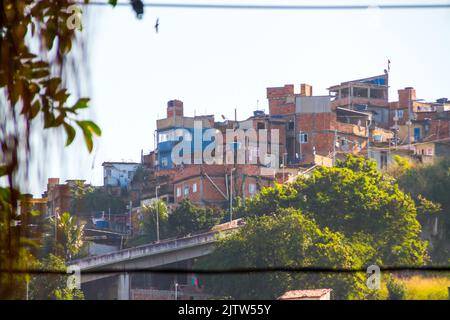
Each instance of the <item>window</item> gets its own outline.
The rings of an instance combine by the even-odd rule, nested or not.
[[[133,178],[133,173],[135,172],[131,171],[128,171],[128,179],[132,180],[131,179]]]
[[[366,88],[362,88],[354,87],[353,90],[353,96],[356,97],[367,98],[368,96],[368,89]]]
[[[159,136],[159,143],[160,143],[168,141],[168,133],[160,133]]]
[[[181,140],[188,141],[192,141],[192,134],[186,129],[176,129],[172,130],[169,130],[158,134],[158,143],[161,143],[169,141],[177,141]]]
[[[167,158],[163,157],[161,160],[161,166],[165,167],[168,165],[168,161]]]
[[[354,110],[359,111],[363,111],[368,109],[368,105],[366,104],[355,104],[354,106]]]
[[[192,192],[195,193],[197,192],[197,183],[194,183],[192,187]]]
[[[184,194],[185,196],[189,195],[189,186],[185,186],[184,189]]]
[[[308,134],[306,133],[300,133],[299,136],[300,143],[304,144],[307,143],[308,143]]]
[[[105,171],[105,175],[109,177],[110,175],[111,177],[111,169],[106,169]]]
[[[370,94],[370,98],[377,99],[385,99],[385,91],[381,89],[371,89]]]
[[[416,128],[418,127],[414,128],[414,141],[420,141],[421,139],[421,128]]]
[[[257,129],[260,130],[265,129],[265,123],[260,122],[258,123],[257,124]]]
[[[345,88],[341,90],[341,98],[344,98],[349,96],[349,88]]]
[[[288,124],[288,130],[290,131],[294,130],[294,122],[292,121],[291,120]]]
[[[404,115],[404,111],[402,110],[395,110],[395,117],[399,118],[397,119],[402,119]]]
[[[177,197],[180,197],[181,195],[181,188],[179,187],[177,187],[176,192]]]
[[[253,195],[254,194],[256,193],[256,185],[252,183],[251,182],[248,186],[249,188],[249,193]]]

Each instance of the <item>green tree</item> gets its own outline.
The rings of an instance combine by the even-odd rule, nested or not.
[[[111,214],[119,214],[125,212],[126,208],[125,202],[122,198],[115,197],[108,193],[103,189],[103,188],[88,186],[90,187],[76,187],[73,191],[74,196],[71,205],[73,213],[78,216],[82,215],[86,215],[90,216],[94,212],[102,211],[106,213],[111,212]]]
[[[310,267],[337,268],[362,268],[367,262],[367,258],[374,254],[374,249],[356,239],[350,240],[340,233],[331,231],[327,228],[322,229],[311,219],[302,214],[298,209],[280,209],[273,215],[247,219],[245,226],[237,232],[219,241],[214,253],[203,260],[199,261],[197,267],[209,270],[223,270],[241,268],[287,268]],[[334,273],[269,272],[265,273],[245,273],[237,275],[222,274],[204,277],[205,286],[219,296],[230,297],[238,299],[275,299],[287,290],[302,289],[333,288],[335,298],[357,298],[361,299],[375,297],[376,293],[368,289],[365,283],[365,273],[358,273],[336,274]]]
[[[158,217],[159,229],[159,233],[160,241],[168,237],[168,210],[167,206],[165,202],[161,200],[152,203],[148,206],[141,207],[142,221],[140,222],[141,234],[134,236],[126,241],[126,247],[130,247],[152,242],[157,241],[157,215]]]
[[[35,268],[48,273],[32,277],[30,284],[30,298],[38,300],[84,300],[84,295],[82,291],[78,289],[74,289],[72,290],[67,287],[67,283],[68,275],[64,275],[67,269],[64,259],[51,253],[50,255],[41,261],[37,262]]]
[[[449,195],[450,185],[450,159],[445,158],[443,159],[438,159],[434,164],[430,165],[413,168],[402,175],[398,177],[398,183],[401,189],[415,199],[420,210],[420,214],[419,218],[432,214],[439,214],[439,218],[442,222],[444,232],[443,237],[434,239],[434,249],[431,253],[433,263],[448,263],[450,258],[450,253],[448,245],[450,237],[450,199]]]
[[[408,171],[412,169],[413,165],[411,161],[404,157],[398,156],[400,155],[397,155],[393,156],[394,163],[388,168],[387,173],[392,176],[392,177],[397,178],[408,172]]]
[[[170,236],[177,237],[185,236],[185,235],[201,231],[206,231],[221,221],[224,215],[223,211],[218,209],[198,207],[191,203],[188,199],[184,199],[168,217],[168,232]]]
[[[44,248],[44,257],[51,253],[66,261],[70,260],[78,254],[84,245],[84,225],[79,223],[76,217],[72,216],[67,212],[56,216],[56,226],[54,218],[50,218],[46,228],[47,228],[47,236]]]
[[[390,275],[387,280],[386,287],[387,285],[388,295],[388,299],[391,300],[401,300],[405,299],[406,293],[406,286],[402,283],[394,278],[394,277]]]
[[[0,189],[0,268],[6,270],[25,270],[33,264],[33,259],[26,251],[31,242],[21,237],[20,226],[15,225],[18,215],[18,202],[20,195],[22,173],[26,173],[31,155],[30,134],[42,139],[45,130],[52,129],[64,130],[67,136],[66,145],[72,144],[78,129],[83,134],[89,153],[93,148],[93,137],[101,134],[100,128],[92,121],[80,117],[80,111],[87,108],[89,99],[84,97],[77,98],[71,97],[64,85],[64,81],[77,72],[69,66],[79,65],[68,60],[69,54],[75,42],[77,29],[68,28],[67,20],[74,14],[67,9],[76,2],[69,0],[45,0],[41,1],[27,0],[2,0],[0,4],[0,126],[0,176],[8,185]],[[26,274],[2,273],[0,277],[0,298],[13,298],[19,293],[22,297]]]
[[[48,274],[39,274],[31,277],[30,288],[32,299],[37,299],[78,300],[84,298],[82,290],[76,289],[72,290],[67,287],[68,275],[65,275],[67,268],[66,264],[81,251],[84,244],[83,240],[84,234],[84,225],[79,223],[76,217],[72,216],[67,212],[56,216],[56,225],[54,218],[49,219],[46,228],[46,232],[47,236],[43,244],[42,251],[40,255],[41,259],[35,262],[33,268],[41,271],[48,272]]]
[[[252,198],[247,198],[243,201],[237,201],[237,206],[235,210],[237,218],[241,218],[251,216],[262,216],[273,213],[282,208],[296,207],[299,198],[298,191],[295,189],[293,184],[280,184],[276,183],[273,187],[268,187],[264,188]]]
[[[12,221],[18,221],[19,218],[11,202],[12,197],[9,193],[17,191],[4,188],[0,188],[0,268],[4,270],[27,270],[35,261],[34,257],[30,254],[30,247],[36,246],[37,244],[21,237],[21,229],[19,225],[14,225]],[[23,299],[25,294],[26,283],[29,279],[29,275],[24,273],[0,272],[0,299]]]
[[[168,217],[168,210],[167,206],[165,202],[161,200],[157,201],[158,202],[153,202],[150,206],[144,207],[142,212],[143,214],[142,228],[145,235],[149,241],[157,241],[157,221],[159,224],[159,234],[161,240],[167,237]]]
[[[300,209],[309,217],[315,220],[320,227],[341,233],[350,238],[357,235],[361,238],[366,238],[371,247],[376,248],[377,256],[371,259],[381,265],[423,265],[426,260],[426,243],[420,240],[421,225],[416,218],[417,212],[415,204],[411,197],[401,191],[392,179],[377,171],[375,162],[356,157],[350,155],[346,160],[338,162],[336,167],[330,168],[321,167],[315,170],[310,178],[299,177],[294,183],[265,189],[261,194],[246,202],[245,208],[240,210],[244,216],[253,216],[270,215],[274,213],[274,209],[290,207]]]

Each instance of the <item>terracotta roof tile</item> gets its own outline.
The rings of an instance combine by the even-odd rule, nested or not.
[[[288,299],[311,298],[318,298],[332,291],[332,289],[315,289],[311,290],[293,290],[285,292],[283,295],[277,298],[281,300]]]

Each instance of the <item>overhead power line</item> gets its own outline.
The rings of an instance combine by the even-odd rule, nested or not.
[[[208,9],[243,10],[295,10],[299,11],[316,10],[364,10],[371,9],[394,10],[417,9],[450,9],[450,3],[418,4],[391,4],[369,5],[278,5],[248,4],[218,4],[196,3],[151,3],[147,2],[142,4],[145,7],[183,9]],[[108,2],[102,1],[90,1],[87,5],[100,6],[112,6]],[[115,6],[130,6],[130,2],[118,2]],[[79,2],[80,5],[85,5],[85,2]]]
[[[114,274],[126,272],[129,273],[149,273],[172,274],[226,274],[230,275],[235,274],[247,274],[251,273],[255,274],[262,273],[280,272],[287,273],[349,273],[368,272],[366,267],[354,268],[314,267],[287,267],[279,266],[277,267],[234,268],[224,269],[198,269],[194,268],[190,269],[186,268],[131,268],[115,269],[85,270],[80,272],[85,275],[90,274]],[[415,272],[450,272],[450,266],[446,265],[442,266],[413,266],[404,265],[400,266],[380,266],[380,271],[387,272],[402,272],[406,271]],[[47,275],[51,274],[68,275],[70,274],[62,270],[25,269],[8,269],[0,268],[0,274],[26,274]]]

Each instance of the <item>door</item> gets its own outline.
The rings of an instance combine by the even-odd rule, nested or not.
[[[414,128],[414,141],[420,141],[421,136],[421,132],[420,128]]]

